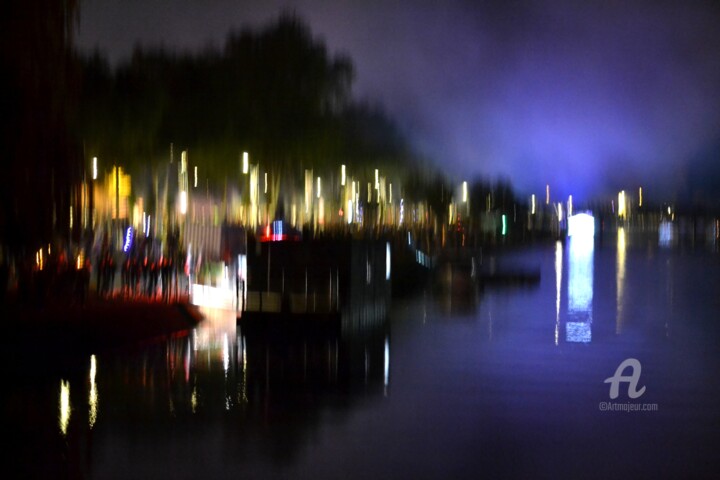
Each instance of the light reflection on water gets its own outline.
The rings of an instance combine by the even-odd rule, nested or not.
[[[621,334],[624,320],[624,313],[623,309],[625,302],[624,296],[625,278],[626,248],[626,236],[624,227],[620,227],[617,232],[616,277],[616,306],[616,334]]]
[[[565,477],[659,476],[684,473],[680,465],[716,466],[709,455],[718,441],[720,382],[717,378],[719,330],[715,323],[720,291],[718,256],[639,248],[623,229],[604,244],[561,243],[521,254],[529,262],[539,262],[542,273],[540,285],[533,289],[497,289],[483,293],[475,310],[451,314],[429,294],[395,304],[389,329],[354,338],[322,335],[256,335],[237,327],[233,313],[206,310],[207,320],[193,330],[153,345],[93,356],[80,373],[62,378],[58,408],[58,378],[36,397],[51,399],[52,409],[35,399],[33,412],[40,420],[46,407],[52,431],[65,442],[45,452],[38,445],[54,445],[43,437],[30,446],[36,456],[59,447],[65,461],[80,463],[86,478],[169,476],[182,478],[281,477],[287,478],[448,477],[457,478],[558,476]],[[627,357],[639,358],[643,366],[644,400],[660,404],[660,411],[647,415],[602,415],[596,404],[609,399],[605,378]]]
[[[589,343],[592,338],[593,304],[594,241],[593,236],[574,236],[568,239],[569,246],[568,261],[568,315],[566,325],[566,341],[571,342]]]

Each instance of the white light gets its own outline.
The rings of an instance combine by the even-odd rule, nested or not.
[[[88,398],[89,408],[88,419],[89,427],[92,429],[97,420],[98,406],[98,394],[96,380],[97,367],[96,362],[96,355],[91,355],[89,379],[90,383],[89,400]]]
[[[465,180],[462,184],[462,200],[463,202],[467,202],[468,194],[467,183]]]
[[[343,163],[341,166],[341,185],[344,186],[345,186],[346,182],[346,167]]]
[[[229,355],[229,342],[227,333],[223,333],[223,337],[222,347],[223,367],[226,378],[228,373],[230,360]]]
[[[546,186],[546,205],[549,205],[550,199],[550,188],[548,183]]]
[[[562,280],[562,269],[563,249],[562,242],[558,241],[556,242],[555,261],[556,291],[556,320],[554,340],[557,347],[559,338],[559,331],[561,298]]]
[[[561,222],[562,222],[563,218],[563,210],[562,203],[558,203],[558,221]]]
[[[574,236],[569,241],[568,270],[568,320],[566,324],[566,341],[571,342],[590,343],[592,335],[593,295],[593,265],[594,245],[592,237],[586,236]]]
[[[389,352],[389,341],[386,337],[385,341],[384,352],[384,386],[387,387],[389,383],[389,365],[390,361]]]
[[[390,244],[388,241],[386,244],[386,280],[390,280],[391,272],[391,253]]]
[[[389,203],[392,204],[392,183],[390,183],[389,186]]]
[[[97,179],[97,157],[93,157],[92,170],[92,179],[95,180]]]
[[[351,224],[353,220],[353,201],[348,199],[347,204],[347,212],[346,216],[348,225],[349,224]]]
[[[572,195],[569,195],[568,200],[567,210],[567,214],[568,218],[573,215],[573,202]]]
[[[183,215],[187,213],[187,192],[185,191],[181,191],[180,194],[180,211]]]
[[[321,177],[317,177],[317,198],[320,198],[321,196]]]
[[[595,225],[593,216],[585,213],[580,213],[568,218],[568,236],[589,237],[594,237],[594,229]]]
[[[150,236],[151,226],[151,215],[148,215],[147,220],[147,226],[146,237],[149,236]]]
[[[194,188],[197,188],[198,180],[198,167],[196,166],[194,166]]]
[[[267,194],[268,184],[268,174],[266,171],[264,174],[264,193]]]
[[[243,152],[242,159],[242,173],[244,174],[248,174],[249,168],[249,157],[247,152]]]
[[[536,201],[535,194],[532,194],[531,197],[531,214],[533,214],[533,216],[536,212]]]
[[[379,170],[377,169],[376,168],[374,172],[375,176],[375,188],[376,190],[379,189]]]

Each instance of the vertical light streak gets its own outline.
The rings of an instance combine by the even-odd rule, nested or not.
[[[67,431],[71,415],[70,392],[70,386],[69,381],[61,380],[60,384],[59,407],[59,426],[63,436],[67,435]]]
[[[90,386],[88,403],[89,407],[88,421],[90,430],[93,428],[97,420],[99,399],[96,381],[97,367],[96,356],[91,354],[89,380]]]
[[[560,311],[561,301],[562,279],[563,257],[563,248],[561,240],[556,242],[555,261],[556,291],[556,319],[554,337],[554,342],[557,347],[559,340]]]
[[[626,251],[626,234],[623,226],[618,229],[617,246],[616,277],[616,334],[621,334],[623,329],[624,317],[624,296]]]

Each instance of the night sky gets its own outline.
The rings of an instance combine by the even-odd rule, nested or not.
[[[555,200],[572,193],[579,201],[642,185],[648,200],[720,198],[720,2],[672,1],[517,1],[489,2],[446,0],[442,1],[286,1],[268,0],[246,1],[217,0],[191,1],[89,0],[82,2],[77,44],[83,50],[99,49],[114,63],[128,57],[136,43],[197,51],[210,44],[220,48],[228,31],[245,27],[258,28],[274,21],[283,12],[295,12],[332,51],[349,55],[356,68],[355,97],[383,104],[406,133],[414,148],[446,168],[450,175],[471,178],[476,175],[508,178],[521,193],[543,193],[548,182]]]

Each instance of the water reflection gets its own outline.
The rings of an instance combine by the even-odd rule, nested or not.
[[[569,238],[568,277],[568,318],[566,324],[566,341],[586,343],[590,342],[592,337],[593,274],[594,240],[592,236],[574,236]]]
[[[59,427],[63,435],[63,436],[67,435],[68,427],[70,420],[71,413],[70,396],[70,382],[62,379],[60,383],[59,406]]]
[[[623,329],[624,319],[624,306],[625,302],[624,298],[625,292],[625,272],[626,250],[626,235],[624,227],[619,227],[617,234],[616,284],[616,334],[621,334]]]
[[[89,380],[90,387],[88,401],[89,408],[88,417],[88,423],[91,430],[93,428],[97,420],[99,399],[96,380],[97,371],[96,356],[91,354]]]
[[[114,384],[114,393],[107,392],[103,395],[105,416],[118,407],[115,398],[132,398],[137,407],[157,418],[207,414],[213,412],[265,412],[298,396],[305,398],[309,394],[322,396],[330,392],[357,390],[386,396],[390,385],[390,340],[386,327],[354,331],[350,334],[333,331],[316,332],[244,330],[238,326],[234,311],[201,308],[205,319],[193,330],[178,334],[160,343],[143,346],[112,359],[112,365],[104,368],[104,384]],[[89,425],[92,429],[97,421],[98,393],[96,380],[97,362],[93,355],[90,367]]]
[[[556,241],[555,258],[555,267],[556,289],[556,312],[555,321],[554,342],[557,347],[559,341],[560,319],[560,312],[562,293],[562,280],[563,258],[563,245],[561,241]]]

